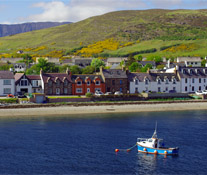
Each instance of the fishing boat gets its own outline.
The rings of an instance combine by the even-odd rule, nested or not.
[[[179,150],[179,148],[177,147],[173,148],[165,147],[164,144],[163,139],[161,139],[157,138],[157,122],[156,125],[155,130],[151,138],[137,138],[137,144],[138,152],[153,154],[157,154],[172,155],[177,155]]]

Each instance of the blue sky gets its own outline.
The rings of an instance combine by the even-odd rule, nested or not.
[[[92,16],[101,15],[108,12],[120,10],[138,10],[158,8],[165,9],[203,9],[207,8],[207,0],[0,0],[0,24],[11,24],[29,22],[40,22],[51,21],[60,22],[67,21],[74,22],[82,20]]]

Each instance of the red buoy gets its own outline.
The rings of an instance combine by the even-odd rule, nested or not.
[[[115,149],[115,152],[119,152],[119,149]]]

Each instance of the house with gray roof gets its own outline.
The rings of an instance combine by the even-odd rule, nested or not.
[[[188,67],[201,67],[201,63],[202,61],[200,57],[177,57],[177,63],[185,63],[185,66]]]
[[[105,83],[106,88],[106,92],[110,92],[115,93],[113,92],[119,91],[125,94],[128,93],[128,81],[127,72],[125,70],[121,69],[103,69],[101,66],[100,70],[100,74],[102,77]]]
[[[207,67],[178,67],[177,69],[177,73],[181,83],[181,92],[184,93],[193,93],[199,90],[207,90]]]
[[[71,75],[72,75],[70,71],[68,70],[67,69],[66,73],[44,73],[41,69],[40,74],[42,89],[43,93],[47,95],[71,95],[72,93],[72,84]]]
[[[0,96],[5,96],[9,94],[14,94],[15,92],[15,79],[13,73],[9,71],[0,71]]]
[[[42,82],[40,76],[41,75],[27,75],[28,80],[31,82],[32,88],[32,93],[43,93],[42,88]]]
[[[163,92],[168,93],[172,90],[175,92],[180,92],[180,82],[178,76],[174,73],[154,73],[148,72],[146,73],[130,73],[128,74],[129,86],[129,92],[132,94],[137,93],[148,92]]]

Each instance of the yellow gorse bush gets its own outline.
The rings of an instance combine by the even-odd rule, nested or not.
[[[199,46],[193,43],[190,44],[182,44],[178,46],[173,46],[164,50],[163,52],[173,52],[173,53],[181,51],[192,51],[197,49],[198,47]]]

